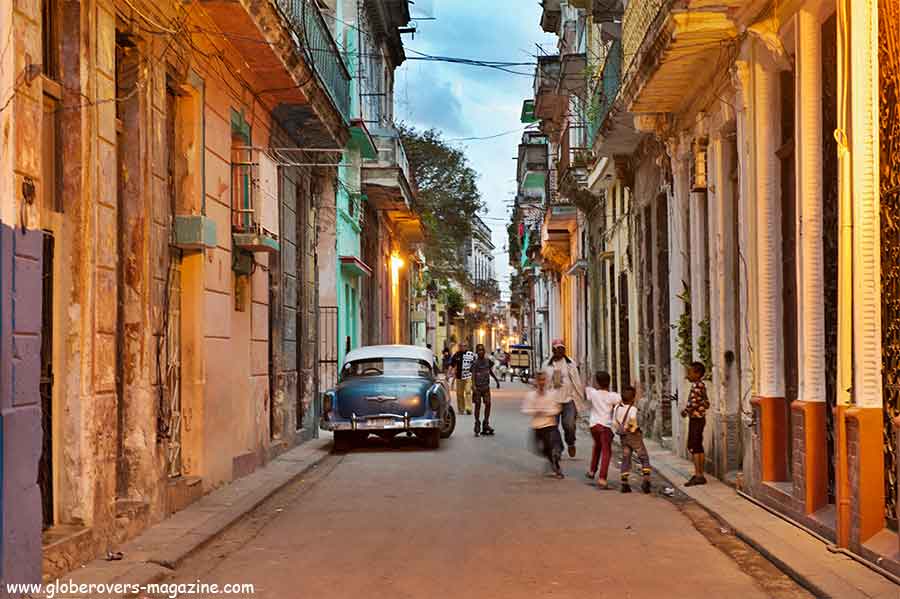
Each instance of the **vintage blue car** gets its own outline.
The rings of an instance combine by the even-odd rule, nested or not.
[[[413,434],[424,441],[428,448],[438,449],[441,438],[449,438],[455,427],[455,413],[449,401],[449,392],[432,351],[418,346],[394,345],[362,347],[347,354],[337,387],[324,393],[321,428],[334,431],[334,450],[344,452],[373,433],[387,440],[401,433]]]

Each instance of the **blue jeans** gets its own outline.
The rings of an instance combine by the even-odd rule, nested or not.
[[[576,420],[577,412],[574,400],[564,404],[559,420],[562,425],[566,446],[571,447],[575,447],[576,437]]]

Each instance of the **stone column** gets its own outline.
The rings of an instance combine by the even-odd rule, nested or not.
[[[823,183],[822,178],[822,113],[821,28],[817,15],[805,9],[798,12],[795,43],[796,51],[796,99],[797,115],[795,127],[799,232],[798,274],[801,308],[798,312],[800,367],[798,400],[792,405],[794,428],[793,476],[795,497],[805,506],[806,513],[811,513],[827,504],[827,441],[826,437],[824,276],[822,202]]]
[[[782,481],[787,479],[787,410],[784,404],[784,391],[782,278],[780,166],[776,151],[780,133],[778,71],[768,52],[757,44],[754,48],[754,60],[752,66],[755,106],[753,124],[754,136],[757,261],[758,267],[757,276],[758,368],[756,376],[759,381],[754,401],[759,408],[760,420],[758,424],[761,437],[762,481]]]
[[[740,287],[737,320],[741,330],[741,345],[737,350],[742,368],[739,386],[739,405],[746,422],[750,422],[749,416],[757,409],[749,404],[748,399],[753,397],[756,391],[757,353],[750,349],[756,347],[756,294],[755,290],[756,278],[755,222],[753,217],[755,213],[754,186],[755,155],[753,151],[753,108],[750,64],[746,49],[741,58],[736,61],[732,71],[732,82],[735,88],[736,144],[739,180],[737,193],[736,216],[739,220],[737,247],[739,255],[737,281]],[[744,437],[743,466],[745,476],[752,485],[759,481],[759,452],[754,449],[758,443],[758,429],[744,428],[740,429]]]
[[[849,234],[852,258],[842,252],[838,268],[851,274],[852,299],[842,292],[839,302],[851,302],[852,326],[852,353],[839,355],[839,371],[848,359],[853,366],[851,400],[855,405],[839,414],[845,421],[839,438],[838,491],[839,511],[838,542],[856,549],[884,527],[884,466],[882,445],[883,423],[881,328],[881,308],[879,135],[878,12],[877,3],[860,0],[851,0],[844,22],[849,24],[849,44],[839,47],[839,57],[849,57],[851,72],[842,74],[844,81],[849,81],[849,116],[839,115],[839,126],[848,132],[850,166],[842,169],[842,208],[851,206],[851,215],[841,214],[841,244],[845,245]],[[843,322],[838,326],[846,332],[848,323]],[[842,318],[848,311],[840,310]]]
[[[679,298],[690,279],[690,257],[689,246],[690,242],[688,214],[689,201],[688,182],[689,173],[688,150],[684,143],[673,140],[667,145],[672,167],[674,184],[669,199],[669,283],[670,321],[676,326],[685,308],[684,302]],[[685,455],[686,432],[684,428],[684,420],[680,415],[688,396],[688,390],[684,383],[685,377],[685,369],[678,357],[679,337],[676,327],[672,327],[670,334],[670,351],[672,386],[672,393],[679,397],[678,403],[672,402],[672,443],[678,455]]]

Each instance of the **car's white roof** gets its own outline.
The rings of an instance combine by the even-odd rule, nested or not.
[[[434,353],[429,349],[421,346],[403,345],[376,345],[374,346],[367,346],[353,350],[346,355],[345,362],[349,362],[377,358],[404,358],[420,360],[432,364],[434,360]]]

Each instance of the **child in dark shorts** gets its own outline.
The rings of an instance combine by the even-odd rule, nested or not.
[[[687,404],[681,414],[689,419],[687,447],[693,458],[695,474],[688,481],[685,486],[703,485],[707,483],[704,474],[705,454],[703,444],[703,437],[706,420],[705,415],[710,405],[703,379],[705,372],[705,366],[700,362],[693,362],[688,369],[687,378],[692,384]]]

